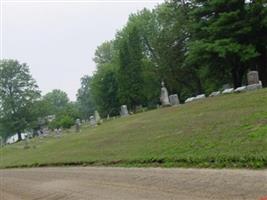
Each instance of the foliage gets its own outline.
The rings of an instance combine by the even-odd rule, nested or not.
[[[74,129],[64,133],[59,141],[54,138],[45,138],[41,141],[37,138],[30,141],[30,146],[35,146],[38,148],[23,150],[23,143],[8,146],[0,150],[0,154],[4,156],[1,159],[0,167],[29,166],[74,165],[113,165],[134,166],[191,167],[220,167],[267,168],[267,136],[266,132],[267,128],[266,120],[267,114],[267,89],[262,90],[254,91],[238,94],[231,94],[193,102],[176,107],[172,107],[161,109],[157,109],[123,118],[109,121],[95,128],[87,127],[82,127],[80,132],[77,136]]]
[[[203,93],[208,94],[213,91],[221,89],[222,85],[227,83],[236,87],[246,84],[246,73],[250,70],[258,70],[263,86],[267,86],[267,7],[262,0],[257,1],[217,0],[208,1],[202,0],[169,0],[159,5],[152,10],[144,9],[130,15],[127,24],[116,35],[113,41],[106,41],[97,48],[94,60],[97,66],[96,72],[92,77],[92,98],[97,109],[104,115],[119,109],[120,104],[126,104],[133,110],[136,105],[150,106],[159,103],[160,83],[163,79],[170,94],[178,94],[181,101],[191,96]]]
[[[119,105],[118,97],[117,96],[118,86],[117,73],[117,69],[111,64],[104,64],[102,68],[101,67],[93,77],[92,82],[92,93],[96,107],[103,116],[107,116],[108,115],[112,116],[114,115],[118,115]]]
[[[69,102],[69,99],[66,93],[65,92],[58,89],[55,89],[51,92],[50,92],[43,96],[43,101],[45,101],[47,103],[49,111],[49,114],[56,114],[60,112],[66,107]]]
[[[255,31],[253,25],[249,22],[255,16],[249,16],[249,10],[253,5],[255,3],[247,3],[244,1],[229,0],[231,1],[219,0],[208,1],[196,0],[191,3],[194,8],[191,11],[191,23],[190,27],[191,32],[191,36],[188,47],[189,49],[187,58],[187,62],[200,68],[206,65],[209,69],[209,73],[208,76],[216,76],[218,80],[222,79],[222,75],[226,76],[226,80],[231,79],[234,87],[240,87],[244,82],[244,78],[246,73],[250,67],[252,61],[260,55],[256,47],[254,42],[250,41],[251,33]]]
[[[120,60],[119,67],[118,75],[119,83],[119,95],[120,103],[128,105],[131,110],[135,110],[135,106],[141,105],[144,100],[143,85],[144,87],[143,70],[143,64],[142,59],[143,57],[141,49],[141,39],[138,32],[137,27],[133,27],[130,31],[128,36],[125,40],[121,42],[121,45],[119,49],[119,62]]]
[[[53,129],[58,128],[63,128],[68,129],[75,124],[75,121],[76,119],[81,117],[81,112],[80,114],[78,103],[69,102],[57,113],[54,120],[50,123],[49,124],[49,128]]]
[[[79,113],[80,112],[83,119],[87,119],[87,121],[94,112],[95,108],[95,106],[93,101],[91,87],[92,77],[86,75],[81,78],[81,87],[78,91],[77,96],[77,101],[79,109]]]
[[[35,81],[32,77],[29,71],[29,67],[25,64],[21,64],[15,60],[1,60],[0,65],[0,115],[1,125],[5,131],[7,136],[11,134],[18,133],[19,140],[21,140],[21,132],[30,127],[31,123],[35,120],[32,116],[32,106],[35,102],[40,96],[39,90],[37,85]]]

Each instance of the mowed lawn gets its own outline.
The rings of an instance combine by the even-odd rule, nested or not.
[[[255,91],[239,94],[233,94],[210,98],[186,104],[176,107],[163,108],[133,115],[128,117],[107,121],[103,124],[95,128],[87,127],[83,127],[80,133],[76,133],[72,131],[65,132],[61,138],[50,137],[46,138],[36,138],[30,141],[30,148],[24,150],[24,142],[11,145],[5,147],[0,150],[0,167],[15,167],[65,165],[97,165],[130,166],[191,167],[224,167],[267,168],[267,89]]]

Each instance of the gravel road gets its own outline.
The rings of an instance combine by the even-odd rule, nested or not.
[[[267,195],[267,170],[236,170],[190,169],[133,168],[85,167],[59,167],[55,168],[46,168],[14,169],[0,170],[0,200],[58,200],[62,199],[73,200],[181,200],[259,200]]]

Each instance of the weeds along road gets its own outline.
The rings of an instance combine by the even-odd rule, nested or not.
[[[258,200],[267,195],[267,170],[223,170],[201,169],[178,169],[142,168],[116,168],[94,167],[59,167],[57,168],[43,168],[21,169],[14,169],[0,170],[0,200],[15,200],[19,199],[32,200],[54,200],[65,199],[82,200],[86,199],[91,200],[174,200],[180,199],[183,200],[224,200]]]

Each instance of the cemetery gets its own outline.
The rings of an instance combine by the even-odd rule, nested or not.
[[[132,115],[128,114],[126,105],[121,107],[121,117],[114,120],[101,120],[97,111],[90,119],[89,125],[77,121],[79,128],[75,125],[70,131],[63,131],[58,140],[54,137],[34,138],[28,141],[30,148],[24,149],[24,143],[19,143],[1,148],[0,153],[5,155],[1,162],[0,167],[37,166],[70,165],[103,165],[136,166],[173,166],[228,167],[261,168],[267,164],[266,134],[266,127],[262,121],[266,119],[267,99],[267,93],[266,89],[222,95],[217,98],[206,98],[202,95],[196,98],[204,100],[188,104],[179,104],[175,94],[172,101],[172,106],[164,104],[162,108]],[[165,99],[164,103],[168,104],[167,91],[163,88],[160,99]]]
[[[33,199],[92,199],[96,200],[117,199],[130,200],[147,199],[159,200],[180,199],[198,200],[225,199],[267,200],[267,52],[267,0],[208,0],[148,0],[110,0],[96,1],[92,0],[72,1],[13,1],[1,0],[0,44],[0,199],[8,200]]]

